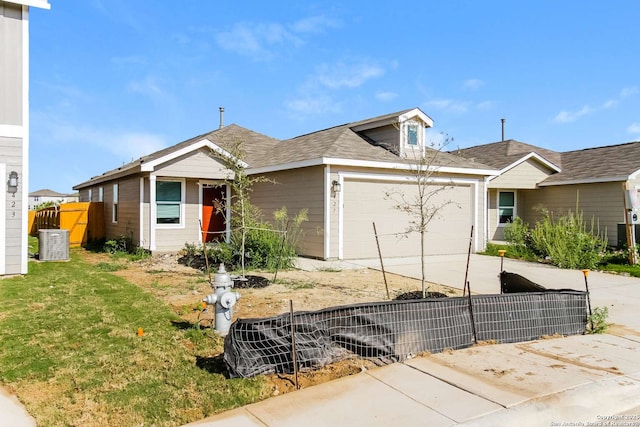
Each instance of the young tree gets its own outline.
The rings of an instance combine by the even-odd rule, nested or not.
[[[243,142],[240,140],[233,140],[227,148],[229,152],[223,153],[216,152],[212,153],[222,160],[230,174],[226,183],[231,187],[231,194],[229,200],[215,200],[214,203],[216,213],[222,214],[226,222],[230,223],[233,228],[239,228],[241,235],[241,245],[240,254],[242,274],[243,279],[245,276],[245,262],[246,252],[245,248],[247,232],[248,228],[258,225],[261,214],[259,209],[250,203],[249,197],[253,189],[254,184],[262,182],[276,182],[263,176],[251,176],[247,175],[245,169],[247,165],[243,160],[245,157],[243,149]],[[230,218],[227,217],[227,207],[230,214]]]
[[[436,179],[439,174],[439,157],[445,146],[453,140],[443,134],[440,142],[433,142],[422,150],[412,150],[405,158],[411,160],[410,169],[412,180],[415,185],[410,194],[400,189],[393,189],[385,193],[385,198],[394,202],[394,208],[409,216],[409,224],[403,233],[405,237],[412,233],[420,233],[421,282],[422,296],[425,299],[427,291],[426,287],[425,240],[429,224],[435,219],[439,218],[444,208],[450,205],[458,205],[449,199],[441,200],[440,194],[451,188],[453,183],[449,179],[448,184]]]

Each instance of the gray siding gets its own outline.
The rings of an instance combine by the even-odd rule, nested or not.
[[[4,163],[6,168],[5,174],[2,178],[2,192],[5,199],[5,274],[22,274],[23,238],[23,233],[27,231],[22,229],[23,207],[24,202],[22,189],[23,187],[24,171],[22,155],[22,139],[0,137],[0,163]],[[15,171],[19,174],[18,191],[14,194],[9,194],[6,190],[6,179],[10,171]]]
[[[208,149],[201,149],[194,153],[190,153],[186,155],[168,162],[157,170],[157,174],[168,177],[211,179],[225,179],[228,175],[228,171],[223,163],[208,152]]]
[[[309,220],[303,224],[304,236],[301,240],[298,249],[299,254],[311,257],[324,258],[324,170],[323,166],[316,166],[273,173],[266,175],[269,179],[273,179],[277,183],[258,183],[254,185],[251,200],[252,204],[260,208],[266,221],[273,222],[273,214],[276,210],[286,207],[290,218],[294,216],[302,209],[308,209]]]
[[[617,245],[617,224],[625,222],[624,196],[621,182],[613,182],[609,183],[600,183],[543,187],[539,190],[526,192],[523,199],[522,209],[518,210],[525,222],[532,226],[543,217],[543,209],[556,216],[570,212],[576,212],[576,208],[583,213],[584,220],[590,225],[593,217],[600,228],[601,232],[606,232],[610,245]]]
[[[370,139],[379,145],[394,153],[399,154],[400,152],[400,130],[392,125],[386,125],[386,126],[360,132],[360,134]]]
[[[0,124],[22,125],[23,98],[22,65],[23,40],[22,27],[22,6],[5,3],[0,3],[0,10],[0,46],[0,90]]]
[[[545,166],[534,160],[529,159],[494,179],[489,184],[489,188],[512,189],[535,189],[538,183],[549,177],[551,171]]]

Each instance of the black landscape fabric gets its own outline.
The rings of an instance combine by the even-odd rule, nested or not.
[[[424,352],[436,353],[444,350],[469,347],[477,341],[517,342],[539,338],[546,335],[572,335],[585,333],[587,321],[586,293],[578,291],[548,291],[495,295],[477,295],[470,297],[441,298],[359,304],[337,307],[311,312],[295,312],[293,318],[298,369],[304,370],[313,369],[351,357],[367,358],[383,364],[404,360]],[[250,377],[260,374],[293,372],[291,321],[290,313],[274,317],[259,319],[239,319],[233,323],[225,340],[224,359],[231,377]],[[471,320],[475,321],[475,338]]]

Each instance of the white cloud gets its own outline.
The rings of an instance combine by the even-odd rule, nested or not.
[[[485,101],[478,103],[476,106],[477,109],[481,111],[487,111],[492,109],[494,105],[494,102],[492,101]]]
[[[291,115],[297,118],[302,118],[306,116],[324,114],[333,114],[341,112],[342,107],[341,103],[337,102],[331,97],[327,95],[322,95],[304,94],[298,98],[289,100],[285,104]]]
[[[573,122],[586,115],[591,114],[595,110],[591,107],[585,104],[580,110],[572,112],[570,111],[561,111],[555,116],[554,121],[558,123],[568,123]]]
[[[572,111],[562,110],[554,117],[553,121],[557,123],[568,123],[573,122],[585,116],[599,112],[599,111],[616,107],[626,98],[630,97],[640,92],[639,87],[631,87],[623,88],[620,92],[617,98],[607,100],[598,107],[591,107],[589,104],[576,111]]]
[[[627,128],[627,132],[631,134],[640,134],[640,123],[633,123]]]
[[[398,94],[393,92],[386,91],[376,92],[375,98],[381,101],[390,101],[398,97]]]
[[[131,92],[144,94],[153,96],[164,95],[165,92],[160,85],[160,80],[156,77],[152,76],[148,76],[143,80],[137,81],[133,81],[128,84],[127,89]]]
[[[620,93],[620,97],[623,98],[629,97],[634,95],[640,92],[639,88],[635,86],[631,87],[625,88],[623,88]]]
[[[463,113],[469,110],[472,105],[472,103],[468,101],[459,101],[448,99],[436,99],[425,102],[424,104],[427,109],[434,109],[457,113]]]
[[[361,86],[368,80],[382,76],[385,72],[383,68],[377,65],[364,62],[348,64],[343,62],[331,65],[324,65],[320,67],[317,74],[314,78],[321,85],[331,89],[348,88],[353,88]]]
[[[216,41],[221,48],[243,55],[248,56],[256,60],[268,60],[275,56],[274,49],[283,45],[290,44],[296,46],[300,45],[302,41],[299,37],[286,29],[283,25],[275,23],[262,24],[240,23],[236,23],[230,31],[219,33],[216,37]]]
[[[478,79],[467,79],[463,84],[463,89],[474,91],[478,90],[481,86],[485,85],[483,81]]]
[[[326,28],[336,28],[341,26],[341,22],[335,19],[330,18],[324,15],[318,15],[299,20],[295,22],[290,26],[292,30],[297,33],[319,33],[323,32]]]

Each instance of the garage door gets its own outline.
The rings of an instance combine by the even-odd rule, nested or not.
[[[345,259],[370,258],[378,256],[372,224],[375,222],[380,240],[381,251],[384,257],[416,256],[420,254],[420,233],[404,234],[410,226],[412,218],[409,214],[396,209],[401,194],[407,200],[414,200],[418,186],[414,183],[399,183],[383,181],[345,180],[343,191],[343,255]],[[437,193],[430,201],[430,205],[441,207],[438,214],[429,224],[425,239],[425,254],[455,254],[467,252],[472,221],[472,193],[470,185],[447,185],[444,190]],[[444,188],[441,186],[432,186],[433,190]],[[394,193],[389,198],[388,193]]]

